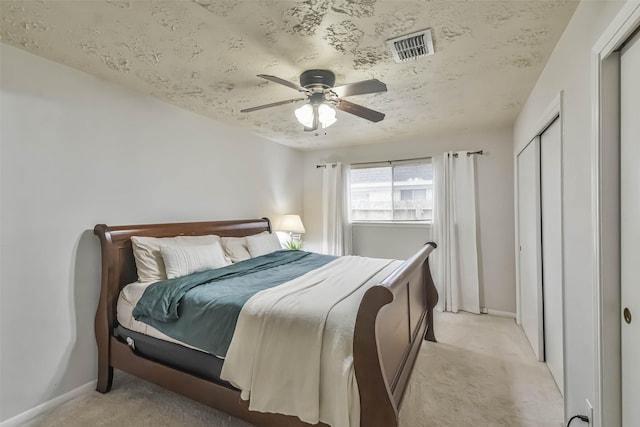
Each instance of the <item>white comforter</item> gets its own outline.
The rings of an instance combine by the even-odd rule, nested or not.
[[[360,411],[358,390],[353,364],[353,333],[358,307],[363,294],[372,285],[378,283],[402,263],[398,261],[346,256],[280,286],[260,292],[252,297],[244,306],[240,314],[232,341],[220,376],[242,391],[242,399],[249,400],[249,409],[262,412],[271,412],[293,415],[310,424],[323,422],[335,427],[359,426]]]

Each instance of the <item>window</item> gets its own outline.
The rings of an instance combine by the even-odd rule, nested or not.
[[[432,185],[433,175],[431,160],[409,162],[392,162],[383,164],[374,164],[357,167],[352,167],[350,188],[351,200],[351,220],[355,222],[398,221],[432,221],[433,193]]]

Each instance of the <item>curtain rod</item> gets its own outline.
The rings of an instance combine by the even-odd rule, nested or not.
[[[373,162],[365,162],[351,163],[350,166],[359,165],[363,165],[377,163],[388,163],[390,164],[396,162],[412,161],[417,160],[425,160],[433,158],[431,157],[420,157],[418,158],[410,158],[404,159],[388,160]],[[483,155],[483,150],[479,150],[472,152],[467,152],[466,155],[469,156],[476,154]],[[337,163],[329,163],[327,164],[316,165],[316,168],[324,168],[328,165],[335,167]],[[454,157],[458,157],[458,153],[453,153]]]
[[[390,164],[396,162],[412,161],[417,160],[425,160],[433,158],[431,157],[421,157],[417,158],[409,158],[403,159],[389,160],[385,160],[377,162],[365,162],[351,163],[352,167],[354,165],[362,165],[374,163],[388,163]]]
[[[469,152],[466,153],[467,157],[468,157],[475,154],[482,155],[483,155],[483,150],[477,150],[479,151]],[[458,157],[458,153],[454,153],[453,155],[454,157]]]
[[[431,159],[431,157],[422,157],[418,158],[399,159],[395,160],[388,160],[369,162],[363,162],[353,163],[349,164],[352,166],[357,165],[362,165],[378,163],[388,163],[390,164],[394,162],[410,161],[417,160],[424,160]],[[327,164],[324,164],[320,165],[316,165],[316,168],[324,168],[328,165]],[[337,163],[328,163],[335,168],[336,164]]]

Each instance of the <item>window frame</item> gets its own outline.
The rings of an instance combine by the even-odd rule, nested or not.
[[[350,179],[348,188],[349,196],[349,223],[357,225],[382,225],[389,226],[398,225],[409,226],[407,225],[424,226],[429,225],[433,223],[433,175],[432,176],[431,183],[426,185],[431,186],[432,196],[432,203],[430,208],[431,212],[431,219],[409,220],[396,220],[392,219],[386,220],[377,219],[371,220],[353,219],[353,208],[352,185]],[[360,163],[350,165],[352,171],[356,169],[367,169],[385,167],[391,167],[391,211],[393,216],[395,211],[394,198],[394,189],[396,188],[393,169],[395,166],[412,165],[420,165],[422,164],[431,165],[433,174],[433,164],[431,157],[401,160],[376,162]],[[428,195],[428,188],[426,190]]]

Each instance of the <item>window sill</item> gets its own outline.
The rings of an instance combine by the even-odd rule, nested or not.
[[[373,221],[361,221],[357,222],[352,222],[352,226],[357,227],[391,227],[398,228],[396,227],[405,228],[427,228],[431,227],[431,222],[421,221],[408,221],[404,222],[400,221],[388,221],[384,222],[380,221],[379,222]]]

